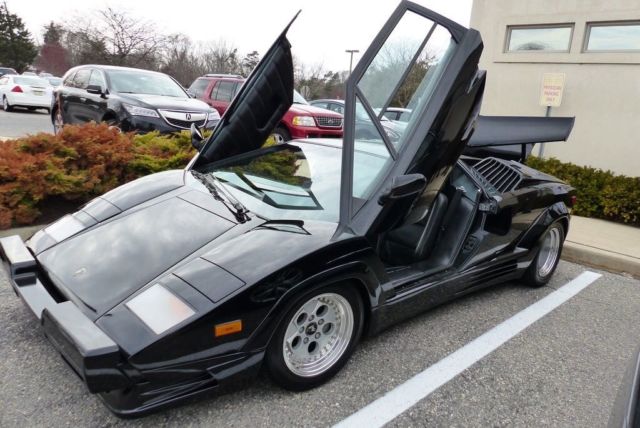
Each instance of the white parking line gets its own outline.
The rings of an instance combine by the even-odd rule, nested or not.
[[[586,271],[571,281],[480,336],[379,398],[337,424],[333,427],[365,427],[369,428],[380,427],[389,422],[410,408],[446,383],[517,335],[529,326],[549,313],[573,297],[602,275],[592,272]]]

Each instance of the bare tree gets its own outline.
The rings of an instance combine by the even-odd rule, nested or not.
[[[201,46],[200,51],[200,56],[202,63],[205,68],[207,73],[222,73],[241,74],[243,70],[241,62],[239,58],[237,47],[224,39],[218,39],[218,40],[210,42]]]

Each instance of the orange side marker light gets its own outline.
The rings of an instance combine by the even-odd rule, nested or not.
[[[242,331],[242,320],[236,320],[224,323],[215,325],[214,329],[215,333],[215,337],[219,337],[240,332]]]

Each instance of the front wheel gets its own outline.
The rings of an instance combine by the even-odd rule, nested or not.
[[[60,108],[55,108],[54,113],[53,123],[54,133],[57,134],[61,131],[64,125],[64,122]]]
[[[297,300],[280,324],[267,350],[266,365],[269,373],[275,382],[287,389],[300,391],[312,388],[325,382],[335,375],[344,365],[352,353],[362,333],[363,317],[363,304],[358,292],[346,284],[326,287],[306,294]]]
[[[525,273],[523,277],[524,282],[533,287],[540,287],[548,283],[554,273],[561,256],[565,234],[564,228],[560,222],[556,222],[549,228],[540,240],[540,247],[536,256]]]
[[[272,134],[277,144],[283,143],[288,141],[292,138],[290,134],[286,128],[282,126],[277,126],[274,130]]]

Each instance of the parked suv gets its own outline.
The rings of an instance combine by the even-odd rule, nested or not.
[[[293,104],[273,131],[273,135],[278,143],[292,139],[307,138],[342,138],[342,115],[322,108],[312,106],[294,89]],[[195,80],[188,90],[192,95],[218,110],[221,115],[225,112],[232,99],[239,90],[245,80],[242,76],[225,74],[208,74]]]
[[[52,112],[52,122],[57,133],[64,124],[78,124],[92,121],[108,123],[125,131],[147,132],[157,130],[161,132],[171,132],[188,129],[193,122],[199,127],[213,129],[220,119],[219,113],[202,101],[191,98],[179,83],[166,74],[133,68],[95,65],[84,65],[73,68],[66,73],[61,84],[54,92],[54,102]]]

